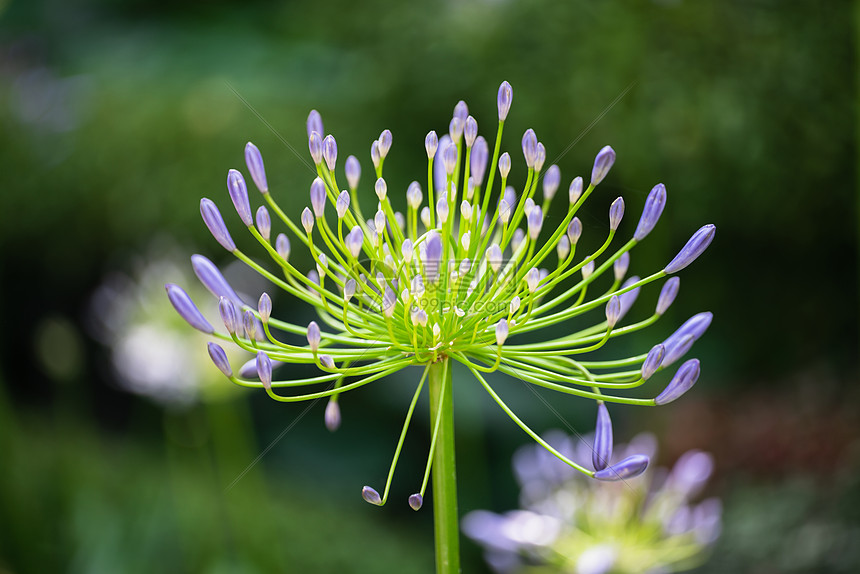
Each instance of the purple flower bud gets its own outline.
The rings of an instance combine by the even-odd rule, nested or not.
[[[357,187],[360,179],[361,171],[360,163],[354,155],[351,155],[347,157],[345,164],[345,169],[347,181],[350,189],[354,191]]]
[[[276,239],[276,250],[279,255],[286,261],[288,261],[291,249],[290,242],[288,238],[284,233],[280,233]]]
[[[522,244],[525,238],[525,232],[520,228],[516,228],[514,232],[511,237],[511,243],[512,251],[516,252]]]
[[[377,180],[375,184],[375,192],[380,202],[382,202],[386,198],[387,192],[387,185],[384,179],[380,177]]]
[[[204,286],[217,298],[226,297],[240,307],[244,304],[215,265],[207,257],[197,254],[191,256],[193,271]]]
[[[601,402],[598,406],[598,410],[595,431],[594,447],[592,451],[592,462],[596,471],[604,470],[607,467],[612,455],[613,449],[613,433],[611,421],[606,405]]]
[[[483,136],[478,136],[474,143],[470,158],[471,170],[471,176],[475,186],[480,186],[483,181],[489,157],[488,145]]]
[[[715,227],[712,223],[702,227],[695,233],[672,261],[663,269],[667,274],[671,274],[681,270],[690,264],[705,251],[712,241],[715,234]]]
[[[457,147],[453,143],[446,147],[443,152],[443,162],[446,174],[451,177],[455,169],[457,162]]]
[[[255,217],[257,229],[261,235],[266,241],[270,241],[271,227],[271,217],[266,207],[262,205],[257,209]]]
[[[416,209],[420,206],[423,199],[423,194],[420,185],[417,181],[413,181],[408,187],[406,196],[408,205],[412,209]]]
[[[509,327],[508,323],[506,319],[502,319],[496,324],[495,331],[496,344],[500,347],[504,344],[508,336],[509,332]]]
[[[656,315],[662,315],[669,308],[675,299],[679,291],[680,277],[675,276],[665,282],[661,290],[656,308]]]
[[[200,212],[205,224],[219,244],[231,253],[236,250],[236,246],[227,229],[219,210],[215,204],[207,198],[202,198],[200,204]]]
[[[512,87],[507,81],[503,81],[499,88],[497,99],[497,103],[499,118],[500,121],[505,121],[509,113],[512,102]]]
[[[625,252],[617,259],[616,259],[613,265],[614,277],[616,281],[620,281],[626,274],[629,267],[630,259],[629,252]]]
[[[386,129],[382,131],[378,140],[379,144],[379,154],[381,159],[386,158],[389,151],[392,145],[392,134],[390,130]]]
[[[375,215],[374,220],[374,224],[376,232],[379,237],[383,237],[382,236],[386,228],[387,219],[384,212],[380,209]]]
[[[490,267],[494,273],[498,273],[502,263],[503,254],[499,245],[494,243],[486,250],[486,258]]]
[[[454,143],[459,142],[462,136],[464,128],[464,121],[457,117],[453,117],[449,124],[449,135]]]
[[[663,342],[665,350],[665,356],[661,365],[666,368],[686,353],[695,341],[699,339],[704,333],[712,322],[713,314],[710,312],[702,312],[692,317],[687,321]]]
[[[310,198],[314,213],[316,217],[323,217],[326,203],[326,192],[325,185],[322,179],[317,176],[312,183],[310,190]]]
[[[431,130],[425,137],[425,148],[429,160],[434,158],[439,145],[438,137],[435,131]]]
[[[438,280],[440,268],[440,263],[442,258],[443,244],[441,237],[438,233],[432,232],[428,235],[426,243],[426,258],[424,262],[425,274],[427,279],[434,283]]]
[[[337,431],[341,423],[341,412],[337,401],[329,399],[325,410],[324,419],[326,428],[331,432]]]
[[[379,144],[378,140],[374,140],[371,146],[371,158],[374,168],[378,169],[381,163],[381,156],[379,150]]]
[[[560,170],[557,165],[551,165],[548,169],[544,177],[543,186],[544,199],[547,201],[551,201],[554,197],[560,184],[561,175]]]
[[[390,286],[386,285],[383,296],[382,303],[382,308],[383,312],[386,317],[391,317],[395,311],[397,298],[396,294]]]
[[[258,312],[262,321],[267,323],[271,315],[272,309],[272,301],[269,295],[264,292],[261,296],[259,300],[258,307]]]
[[[319,360],[322,366],[327,369],[335,369],[336,367],[333,358],[329,355],[320,355]]]
[[[253,143],[248,142],[245,147],[245,156],[246,164],[253,180],[258,189],[263,193],[268,193],[267,180],[263,160],[259,149]]]
[[[453,113],[453,117],[458,118],[464,124],[469,113],[467,104],[461,100],[456,105]]]
[[[208,342],[208,351],[211,359],[218,369],[227,377],[232,377],[233,373],[225,352],[222,347],[212,342]]]
[[[321,334],[320,329],[318,325],[315,321],[311,321],[308,326],[307,331],[307,338],[310,348],[313,353],[316,353],[319,347],[321,340]]]
[[[363,230],[358,226],[354,226],[346,238],[345,241],[348,249],[354,258],[357,258],[361,251],[364,238]]]
[[[306,233],[310,234],[312,232],[314,225],[314,218],[312,212],[306,206],[301,215],[301,222],[306,232]]]
[[[530,128],[526,130],[522,139],[522,149],[526,163],[529,168],[533,169],[537,153],[537,140],[536,135],[533,129]]]
[[[449,210],[448,201],[443,197],[438,200],[436,206],[437,216],[439,223],[444,225],[447,221]]]
[[[265,388],[269,390],[271,389],[272,377],[272,363],[267,354],[263,351],[259,351],[257,354],[257,360],[256,362],[258,375]]]
[[[677,371],[668,385],[655,399],[656,405],[663,405],[671,402],[677,399],[689,390],[695,383],[698,379],[700,374],[700,363],[698,359],[691,359],[684,363]]]
[[[257,358],[255,357],[241,365],[238,373],[239,377],[246,379],[252,379],[259,378],[257,367]],[[270,360],[273,368],[279,367],[284,364],[283,362]]]
[[[540,271],[536,268],[532,267],[526,274],[526,279],[527,287],[530,293],[534,293],[537,289],[540,278]]]
[[[249,340],[256,340],[257,336],[257,321],[255,316],[251,310],[245,310],[243,317],[244,328],[246,335]]]
[[[313,161],[317,166],[321,165],[323,158],[323,142],[321,134],[315,131],[309,135],[309,151]]]
[[[355,279],[350,279],[345,282],[343,292],[345,301],[348,302],[354,295],[356,291],[357,285]]]
[[[350,196],[348,191],[344,190],[338,195],[336,202],[336,211],[339,219],[343,219],[345,215],[348,210],[350,203]]]
[[[617,481],[635,477],[643,473],[646,469],[649,463],[649,458],[644,455],[632,455],[617,463],[596,472],[593,478],[604,481]]]
[[[535,205],[535,204],[534,200],[530,197],[526,197],[524,204],[524,210],[523,210],[526,215],[527,216],[534,209]]]
[[[624,293],[619,296],[620,302],[620,310],[618,320],[622,319],[632,307],[636,300],[640,290],[640,286]],[[622,285],[622,288],[626,288],[640,280],[639,276],[632,276],[625,281]]]
[[[365,501],[369,503],[374,505],[381,506],[382,502],[381,498],[379,494],[376,490],[369,486],[364,486],[362,490],[362,496]]]
[[[541,171],[546,159],[546,150],[543,144],[539,142],[536,147],[536,150],[534,164],[534,168],[537,172]]]
[[[604,146],[598,153],[595,159],[591,177],[591,185],[594,186],[598,185],[606,176],[615,162],[616,155],[613,149],[609,146]]]
[[[327,166],[330,171],[334,171],[336,165],[337,155],[337,146],[335,138],[329,134],[323,139],[323,156]]]
[[[573,179],[569,187],[569,201],[572,206],[578,201],[581,196],[583,189],[583,179],[581,176],[577,176],[577,177]]]
[[[613,329],[619,318],[621,309],[619,296],[615,295],[608,301],[605,311],[608,327]]]
[[[651,191],[648,196],[636,230],[634,234],[634,239],[640,241],[646,237],[655,226],[662,213],[666,203],[667,195],[665,187],[662,183],[658,183]]]
[[[180,316],[194,328],[204,333],[209,334],[213,333],[214,329],[202,314],[185,291],[177,285],[173,284],[166,284],[165,287],[170,301]]]
[[[582,231],[582,224],[578,217],[574,217],[568,226],[567,233],[571,245],[576,245],[581,235]]]
[[[566,235],[562,235],[559,239],[557,245],[557,251],[559,263],[566,259],[570,251],[570,241]]]
[[[445,134],[439,141],[438,146],[438,150],[435,156],[433,168],[434,172],[434,184],[437,194],[447,189],[447,175],[444,158],[446,149],[454,145],[449,135]],[[430,192],[429,196],[431,205],[435,201],[433,198],[434,194]]]
[[[222,296],[219,302],[219,312],[226,329],[231,335],[236,333],[239,325],[238,312],[234,303],[229,299]]]
[[[539,206],[535,206],[528,214],[527,218],[528,224],[528,230],[529,236],[533,241],[536,240],[540,233],[543,221],[543,214],[542,210]]]
[[[464,136],[467,148],[471,148],[475,141],[477,137],[478,127],[477,122],[473,116],[470,115],[465,119]]]
[[[643,364],[641,371],[641,376],[643,380],[649,379],[661,365],[665,351],[662,344],[656,344],[649,352]]]
[[[613,232],[618,229],[624,213],[624,201],[622,197],[618,197],[611,205],[609,213],[610,224],[610,228]]]
[[[504,152],[500,157],[498,163],[500,174],[503,179],[507,178],[510,172],[511,168],[511,158],[508,152]]]
[[[324,133],[323,123],[320,115],[318,111],[314,109],[310,111],[306,122],[307,134],[309,138],[313,132],[320,134]]]
[[[420,493],[416,493],[409,496],[408,501],[409,506],[415,511],[420,510],[423,505],[423,498]]]

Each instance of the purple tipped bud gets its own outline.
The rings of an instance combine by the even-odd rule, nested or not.
[[[443,197],[438,200],[436,205],[437,217],[440,224],[445,224],[447,220],[449,214],[449,210],[448,201]]]
[[[396,294],[390,286],[386,285],[383,296],[382,303],[382,308],[383,312],[386,317],[391,317],[395,311],[397,298]]]
[[[259,149],[253,143],[248,142],[245,147],[245,156],[246,164],[253,180],[258,189],[263,193],[268,193],[267,180],[263,161]]]
[[[537,140],[536,135],[533,129],[530,128],[526,130],[522,139],[522,149],[526,163],[529,168],[533,169],[537,153]]]
[[[527,287],[530,293],[534,293],[537,289],[540,278],[540,271],[536,268],[532,268],[527,272],[526,277]]]
[[[326,203],[326,191],[324,181],[317,176],[312,183],[310,190],[310,198],[315,217],[323,217]]]
[[[270,390],[272,381],[272,364],[271,360],[265,352],[259,351],[257,354],[257,358],[256,362],[258,375],[265,388]]]
[[[512,235],[511,240],[511,247],[514,252],[518,251],[523,242],[525,238],[525,232],[521,228],[517,228]]]
[[[371,146],[371,159],[375,169],[379,168],[381,162],[381,158],[379,150],[379,144],[378,140],[374,140]]]
[[[208,346],[208,351],[211,359],[218,369],[227,377],[232,377],[233,373],[225,352],[223,348],[215,343],[209,341]]]
[[[592,453],[592,460],[595,470],[599,471],[605,469],[608,465],[612,455],[613,449],[613,433],[611,421],[606,405],[603,403],[598,404],[598,410],[595,431],[594,447]]]
[[[382,502],[381,498],[379,494],[376,490],[369,486],[364,486],[362,490],[362,496],[365,501],[369,503],[374,505],[381,506]]]
[[[375,192],[380,202],[382,202],[386,198],[387,192],[387,184],[383,178],[378,178],[375,184]]]
[[[246,379],[250,379],[259,378],[257,367],[257,358],[255,357],[243,364],[239,369],[239,377]],[[274,368],[283,365],[284,363],[277,361],[270,361],[273,367]]]
[[[619,318],[621,309],[619,296],[616,295],[611,297],[606,306],[605,312],[607,321],[609,328],[614,327]]]
[[[663,342],[665,349],[665,355],[662,364],[663,367],[667,367],[681,357],[689,350],[693,343],[701,337],[712,322],[713,314],[709,312],[703,312],[693,316],[687,321]]]
[[[702,227],[695,233],[672,261],[663,270],[668,274],[672,274],[681,270],[690,264],[704,252],[713,240],[715,233],[715,227],[712,223]]]
[[[239,325],[238,313],[236,307],[232,301],[225,297],[221,297],[219,303],[219,312],[226,329],[231,334],[235,334]]]
[[[271,217],[266,207],[262,205],[257,209],[255,218],[257,229],[261,235],[266,241],[270,241],[271,227]]]
[[[620,320],[626,315],[637,299],[641,287],[637,287],[624,293],[619,296],[621,306],[618,320]],[[639,276],[632,276],[622,284],[622,288],[626,288],[640,280]]]
[[[225,297],[229,299],[239,306],[243,305],[242,301],[215,265],[207,257],[197,254],[191,256],[193,271],[203,285],[217,298]]]
[[[204,333],[211,334],[215,330],[202,314],[185,291],[177,285],[173,284],[166,284],[165,287],[170,301],[180,316],[194,328]]]
[[[380,158],[384,159],[387,155],[392,145],[392,134],[390,130],[386,129],[382,131],[378,140],[379,144],[379,150]]]
[[[289,258],[291,249],[290,242],[288,238],[284,233],[280,233],[276,239],[276,251],[286,262]]]
[[[323,156],[327,166],[330,171],[334,171],[336,165],[337,155],[337,146],[335,138],[331,135],[327,135],[323,141]]]
[[[454,117],[449,124],[449,135],[453,142],[459,142],[462,136],[464,128],[464,121],[457,117]]]
[[[409,186],[407,190],[407,203],[411,209],[416,209],[420,206],[423,199],[423,194],[420,185],[417,181],[413,181]]]
[[[611,205],[609,213],[610,229],[616,231],[622,219],[624,212],[624,201],[622,197],[618,197]]]
[[[471,167],[471,177],[475,186],[480,186],[483,181],[489,157],[488,145],[483,136],[478,136],[474,143],[471,153],[470,163]]]
[[[343,291],[344,295],[344,299],[348,302],[354,295],[356,291],[357,285],[355,279],[350,279],[345,282]]]
[[[257,321],[255,316],[252,311],[246,310],[243,316],[243,320],[245,332],[248,340],[256,340],[257,334]]]
[[[614,262],[613,266],[614,276],[616,281],[620,281],[626,274],[629,267],[630,259],[629,252],[625,252]]]
[[[512,102],[512,87],[507,81],[503,81],[499,88],[497,99],[497,103],[499,118],[500,121],[505,121],[509,113]]]
[[[425,148],[429,160],[434,158],[439,145],[438,137],[435,131],[431,130],[425,138]]]
[[[443,162],[446,174],[451,177],[456,167],[457,161],[457,149],[456,145],[451,144],[444,149],[443,154]]]
[[[534,201],[531,197],[527,197],[524,202],[524,210],[523,210],[527,217],[532,210],[535,206],[535,202]]]
[[[615,162],[616,155],[613,149],[609,146],[604,146],[598,153],[595,159],[591,177],[591,185],[594,186],[598,185],[606,176]]]
[[[593,274],[595,265],[593,260],[585,264],[581,269],[583,279],[587,279]]]
[[[539,172],[542,168],[545,162],[546,158],[546,150],[543,144],[539,142],[536,147],[534,166],[535,171]]]
[[[646,237],[655,226],[661,215],[666,204],[667,194],[665,187],[661,182],[652,189],[647,198],[641,217],[634,235],[635,240],[640,241]]]
[[[415,511],[420,510],[423,505],[423,498],[420,493],[416,493],[409,496],[408,501],[409,506]]]
[[[649,463],[649,458],[644,455],[632,455],[617,463],[596,472],[593,478],[604,481],[613,481],[624,480],[635,477],[643,473],[646,469]]]
[[[271,315],[272,309],[272,301],[269,295],[264,292],[261,296],[258,303],[258,312],[262,321],[267,323]]]
[[[440,234],[431,231],[425,244],[426,245],[424,266],[426,279],[434,283],[438,281],[443,248],[443,244]]]
[[[661,365],[664,356],[665,350],[662,344],[656,344],[649,352],[643,364],[641,371],[641,376],[643,380],[649,379]]]
[[[667,386],[655,399],[656,405],[663,405],[671,402],[677,399],[689,390],[695,384],[699,377],[700,373],[700,363],[698,359],[691,359],[686,362],[679,368],[670,382]]]
[[[560,184],[561,178],[560,170],[557,165],[551,165],[548,169],[544,177],[543,184],[544,199],[547,201],[551,201],[554,197]]]
[[[583,189],[583,178],[580,176],[575,177],[569,187],[569,201],[572,206],[578,201],[581,196]]]
[[[228,251],[232,252],[236,250],[236,246],[229,233],[220,212],[215,204],[207,198],[202,198],[200,204],[200,212],[205,224],[219,244]]]
[[[497,345],[501,347],[505,342],[508,336],[509,332],[509,327],[508,323],[506,319],[501,319],[497,324],[495,329],[495,333],[496,341]]]
[[[510,172],[511,168],[511,158],[509,152],[504,152],[500,157],[498,163],[500,174],[503,179],[507,178]]]
[[[326,428],[331,432],[337,431],[341,423],[341,412],[337,401],[330,399],[327,404],[325,411],[324,418]]]
[[[503,254],[499,245],[494,243],[487,249],[486,254],[487,262],[494,273],[498,273],[502,263]]]
[[[321,333],[318,325],[315,321],[311,321],[308,326],[307,331],[307,337],[310,349],[314,353],[316,353],[319,347],[321,340]]]
[[[306,233],[310,234],[312,232],[314,225],[314,217],[311,211],[306,206],[301,215],[301,222],[306,232]]]
[[[576,245],[581,235],[582,231],[582,224],[578,217],[574,217],[568,226],[567,235],[571,245]]]
[[[321,165],[323,158],[323,142],[321,134],[315,131],[309,135],[309,151],[313,161],[317,166]]]
[[[327,369],[335,369],[336,367],[333,358],[329,355],[320,355],[319,358],[321,365]]]
[[[306,124],[307,134],[309,138],[313,132],[320,134],[324,133],[323,123],[320,115],[317,110],[311,110],[308,116]]]
[[[536,240],[540,233],[543,221],[543,214],[542,210],[539,206],[535,206],[528,214],[527,218],[528,224],[528,230],[529,236],[533,241]]]
[[[665,282],[661,290],[656,308],[656,315],[662,315],[669,308],[674,301],[679,291],[680,278],[676,276],[671,278]]]
[[[350,206],[350,194],[344,189],[339,195],[336,202],[336,211],[339,219],[343,219]]]
[[[387,220],[385,213],[380,209],[375,215],[374,220],[374,224],[377,235],[381,238],[386,228],[386,224]]]
[[[451,146],[455,147],[449,135],[445,134],[441,138],[438,143],[438,149],[433,164],[434,184],[437,194],[442,193],[447,187],[447,176],[444,159],[446,149]],[[434,194],[430,192],[431,203],[432,205]]]
[[[361,173],[361,168],[358,160],[355,156],[351,155],[346,158],[345,167],[346,176],[349,188],[354,191],[358,185]]]
[[[557,245],[557,251],[559,263],[566,259],[570,251],[570,243],[569,239],[566,235],[562,235],[559,239]]]
[[[364,238],[363,232],[359,226],[354,226],[345,239],[346,246],[354,258],[358,256],[361,251]]]
[[[460,100],[456,105],[454,109],[453,116],[454,118],[458,118],[461,122],[465,123],[467,116],[469,115],[468,111],[468,107],[465,101]]]

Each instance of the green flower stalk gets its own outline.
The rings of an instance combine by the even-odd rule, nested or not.
[[[225,331],[212,329],[212,336],[232,343],[257,356],[254,368],[226,369],[221,353],[212,352],[218,366],[237,385],[264,390],[271,398],[284,403],[328,398],[324,422],[332,430],[341,424],[340,396],[413,365],[421,369],[382,493],[366,485],[361,494],[370,504],[385,505],[417,400],[426,385],[430,396],[432,432],[426,469],[419,490],[409,497],[410,507],[420,509],[432,471],[439,572],[459,570],[452,394],[454,363],[464,366],[515,424],[560,460],[589,477],[612,480],[642,472],[647,459],[615,468],[598,462],[593,470],[573,461],[539,437],[499,396],[484,375],[495,371],[557,392],[595,401],[608,425],[607,403],[650,406],[676,399],[694,383],[700,368],[682,367],[684,375],[661,394],[649,389],[644,397],[627,394],[669,364],[652,352],[610,360],[584,361],[582,356],[656,323],[678,292],[677,278],[665,282],[656,310],[649,318],[625,325],[622,319],[643,287],[660,281],[697,259],[714,237],[714,225],[702,227],[664,270],[624,281],[632,249],[652,230],[663,210],[667,195],[661,183],[650,194],[634,238],[613,246],[624,212],[623,198],[612,203],[605,241],[592,253],[576,252],[583,226],[575,214],[610,171],[617,156],[609,145],[598,152],[587,188],[578,176],[569,185],[569,203],[560,222],[545,218],[562,180],[559,166],[552,165],[542,172],[547,152],[531,128],[522,137],[522,150],[528,170],[519,195],[510,184],[511,154],[501,151],[502,137],[512,100],[511,86],[504,81],[498,93],[498,124],[492,150],[464,102],[458,102],[447,135],[429,132],[424,142],[427,159],[426,196],[418,180],[407,186],[405,214],[397,211],[383,169],[393,141],[387,129],[371,144],[372,186],[378,201],[372,210],[363,212],[357,191],[362,169],[354,155],[345,160],[346,190],[339,185],[336,138],[324,134],[321,116],[313,110],[307,119],[308,147],[318,175],[310,185],[310,207],[304,208],[298,223],[283,210],[271,194],[260,151],[250,142],[245,149],[246,164],[267,208],[254,222],[243,175],[234,169],[228,173],[228,192],[242,221],[272,261],[268,267],[258,263],[235,244],[215,204],[204,197],[200,213],[218,243],[289,296],[314,306],[319,320],[306,326],[272,317],[270,297],[257,309],[236,298],[227,284],[207,271],[210,291],[236,305],[245,315],[245,333],[229,313]],[[708,326],[710,319],[686,325],[663,346],[673,361],[683,355]],[[314,364],[321,374],[305,378],[272,378],[271,369],[281,364]],[[171,301],[193,327],[208,329],[176,288],[171,286]],[[306,274],[289,261],[291,243],[299,242],[310,254],[316,267]],[[566,335],[538,340],[520,337],[563,324],[569,328]],[[271,245],[271,228],[286,227]],[[578,322],[587,314],[596,316],[591,324]],[[596,286],[609,271],[609,286]],[[611,453],[611,445],[603,441],[600,452]]]

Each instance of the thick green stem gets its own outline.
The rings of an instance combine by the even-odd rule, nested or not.
[[[437,411],[441,419],[432,468],[432,478],[437,574],[460,573],[458,512],[456,488],[456,476],[452,387],[452,366],[446,357],[430,366],[429,377],[431,426],[435,426]]]

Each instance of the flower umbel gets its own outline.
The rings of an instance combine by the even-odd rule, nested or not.
[[[228,176],[228,191],[242,221],[271,258],[271,269],[259,264],[236,246],[215,204],[205,197],[201,202],[201,215],[218,243],[287,294],[316,308],[319,320],[304,326],[272,317],[272,297],[264,296],[258,309],[238,299],[214,266],[206,266],[205,282],[212,292],[235,306],[239,321],[228,311],[225,330],[215,330],[211,336],[231,342],[257,356],[250,366],[232,370],[217,349],[209,348],[216,365],[237,385],[264,389],[273,400],[289,402],[329,398],[324,421],[332,431],[341,423],[340,396],[412,365],[424,368],[411,401],[382,496],[369,486],[363,488],[364,499],[379,506],[386,502],[397,460],[419,396],[435,367],[449,386],[452,362],[460,362],[518,426],[559,459],[588,476],[613,481],[641,474],[649,460],[642,455],[610,465],[612,432],[607,403],[653,406],[674,400],[691,387],[700,372],[686,362],[665,391],[653,390],[644,399],[618,392],[637,388],[686,352],[706,329],[711,317],[690,322],[652,351],[613,360],[583,361],[579,357],[656,322],[678,293],[678,278],[668,279],[651,317],[634,323],[622,321],[642,288],[686,267],[705,250],[715,234],[713,225],[703,226],[666,268],[647,276],[625,278],[632,250],[655,226],[667,199],[662,183],[653,189],[634,237],[610,250],[624,215],[623,198],[612,203],[605,239],[593,253],[576,252],[583,229],[576,212],[615,165],[616,153],[609,145],[598,152],[587,188],[579,176],[569,184],[569,204],[561,221],[546,217],[562,180],[560,167],[551,165],[542,173],[547,151],[530,128],[522,138],[522,152],[529,170],[519,195],[508,183],[512,154],[500,152],[502,135],[513,97],[510,85],[504,81],[498,93],[498,128],[492,152],[464,102],[457,103],[447,134],[428,133],[424,143],[428,162],[425,194],[416,180],[405,190],[405,214],[394,210],[395,187],[384,178],[384,164],[392,146],[392,133],[386,129],[370,147],[373,170],[370,185],[377,199],[373,211],[363,212],[359,202],[360,163],[353,155],[345,159],[346,190],[338,184],[337,145],[333,135],[324,135],[321,115],[312,110],[307,123],[309,149],[318,174],[309,187],[309,202],[298,222],[284,212],[272,196],[259,149],[249,142],[245,154],[248,170],[267,208],[252,219],[243,176],[233,169]],[[495,371],[554,391],[597,401],[600,443],[594,454],[592,469],[570,459],[540,437],[509,408],[483,375]],[[421,507],[437,442],[445,400],[438,400],[427,468],[421,489],[408,500],[415,510]],[[171,286],[171,300],[180,314],[195,328],[211,331],[188,298]],[[314,364],[321,375],[296,379],[273,378],[270,370],[284,364]],[[290,245],[297,242],[308,250],[316,267],[306,274],[289,263]],[[537,342],[517,342],[517,337],[563,323],[570,326],[569,334]],[[595,318],[591,325],[574,322],[593,310]],[[270,237],[275,226],[284,226],[288,235],[279,231],[273,246]],[[607,276],[609,285],[595,293],[595,282]],[[311,392],[293,392],[304,386],[318,387]]]

